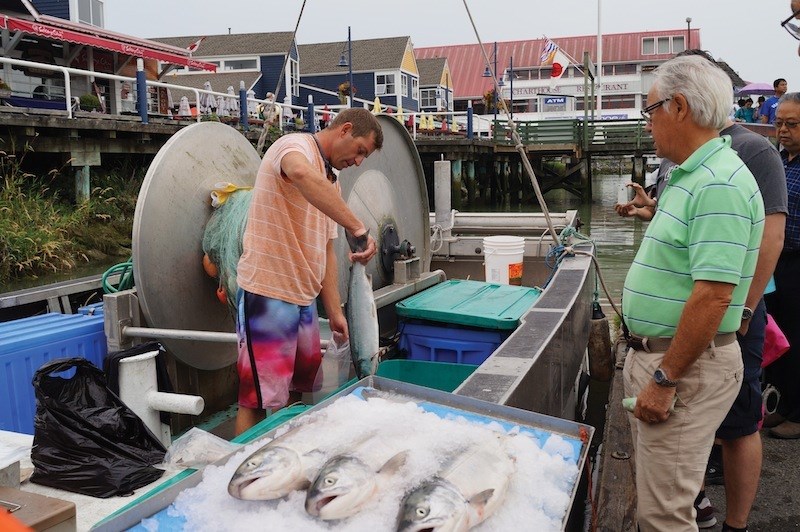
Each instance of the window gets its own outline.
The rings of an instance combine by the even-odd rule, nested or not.
[[[419,100],[419,82],[418,78],[414,77],[412,77],[412,93],[411,97],[415,100]]]
[[[642,38],[642,55],[669,54],[674,54],[685,50],[686,46],[684,36],[680,35],[674,36],[666,36],[654,38]]]
[[[395,78],[395,74],[376,74],[376,95],[392,95],[396,94]]]
[[[292,95],[295,97],[299,97],[299,91],[300,79],[299,66],[298,62],[294,59],[289,58],[290,78],[290,82],[292,86]]]
[[[406,74],[401,74],[401,95],[405,97],[406,96],[408,96],[408,75]]]
[[[609,109],[627,109],[636,107],[636,102],[635,95],[611,95],[602,97],[602,105],[604,110]]]
[[[636,65],[627,63],[628,64],[609,64],[603,65],[603,75],[615,75],[636,74]]]
[[[420,107],[425,108],[436,108],[437,104],[437,89],[422,89],[420,92]]]
[[[103,12],[104,8],[102,0],[78,0],[78,21],[84,23],[90,24],[99,27],[103,27],[104,23],[103,16]]]
[[[257,69],[258,65],[256,59],[248,59],[236,60],[230,59],[232,60],[225,60],[224,65],[224,70],[229,71],[236,70],[240,70]]]

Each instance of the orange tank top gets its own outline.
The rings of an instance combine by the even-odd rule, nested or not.
[[[290,152],[300,152],[324,175],[325,167],[313,137],[306,134],[289,134],[278,139],[267,151],[261,163],[254,188],[243,241],[243,253],[238,264],[237,274],[239,286],[249,292],[299,305],[310,305],[320,293],[326,267],[326,249],[328,241],[337,236],[337,224],[307,201],[295,186],[282,175],[280,164],[283,157]],[[341,193],[340,185],[335,183],[337,193]]]

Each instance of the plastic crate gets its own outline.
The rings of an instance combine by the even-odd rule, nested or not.
[[[536,288],[455,279],[440,283],[396,304],[396,312],[399,318],[415,319],[489,329],[508,331],[516,329],[522,317],[539,297],[542,291]]]
[[[101,368],[107,352],[107,346],[102,315],[66,314],[49,313],[44,315],[5,322],[0,325],[0,406],[0,429],[33,435],[33,421],[35,413],[35,396],[32,384],[33,375],[43,364],[51,360],[68,357],[84,357]]]
[[[411,320],[402,322],[398,328],[400,335],[398,347],[407,352],[407,356],[410,360],[479,365],[485,361],[509,335],[511,331],[473,329],[431,322],[426,323]]]
[[[426,387],[446,392],[452,392],[476,370],[478,366],[469,364],[457,364],[395,359],[381,362],[377,371],[377,375],[383,377],[407,383]]]

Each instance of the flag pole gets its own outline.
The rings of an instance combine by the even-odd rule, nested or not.
[[[579,72],[585,76],[585,73],[581,67],[580,68],[581,63],[572,56],[565,51],[560,45],[556,44],[561,52],[571,61],[571,65],[575,67]],[[551,39],[545,35],[543,35],[544,39],[547,41],[556,42]]]

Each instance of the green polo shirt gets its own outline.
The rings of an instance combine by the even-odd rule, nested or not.
[[[735,285],[731,303],[719,327],[719,334],[739,330],[742,310],[755,268],[764,225],[764,207],[757,183],[749,170],[730,147],[730,136],[724,136],[707,142],[673,170],[668,185],[660,197],[656,214],[649,226],[625,280],[623,292],[623,315],[628,328],[636,335],[654,337],[673,337],[685,304],[691,293],[695,281],[716,281]]]

